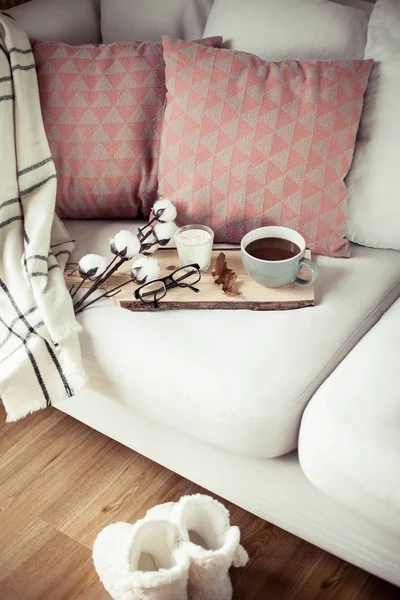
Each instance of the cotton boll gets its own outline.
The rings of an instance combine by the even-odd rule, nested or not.
[[[139,284],[141,284],[155,280],[159,278],[160,274],[160,268],[159,264],[157,260],[151,257],[144,256],[139,258],[134,262],[132,266],[131,273],[132,280]]]
[[[81,277],[86,277],[90,279],[95,279],[107,270],[108,262],[106,258],[99,255],[93,254],[89,254],[82,257],[79,262],[79,273]]]
[[[161,246],[157,243],[156,243],[154,244],[153,244],[146,249],[143,250],[142,254],[146,256],[149,255],[154,254],[160,247]]]
[[[144,240],[144,243],[153,245],[158,243],[158,241],[155,235],[154,234],[154,229],[153,229],[149,236]]]
[[[110,240],[110,249],[113,254],[118,254],[122,259],[129,260],[140,253],[140,244],[138,236],[127,230],[121,230],[116,234],[114,238]]]
[[[149,235],[141,242],[140,251],[143,254],[151,254],[155,252],[159,247],[159,244],[157,239],[155,235],[154,236],[154,231],[152,228],[152,233]]]
[[[175,220],[177,216],[177,210],[175,206],[170,199],[166,198],[161,198],[155,202],[152,211],[153,216],[157,219],[160,223],[171,222]]]
[[[153,227],[150,225],[145,225],[138,230],[138,234],[137,235],[140,242],[141,242],[146,235],[153,231]]]
[[[174,243],[174,236],[178,228],[174,222],[168,222],[166,223],[160,223],[155,226],[154,231],[155,236],[162,247],[168,247]]]

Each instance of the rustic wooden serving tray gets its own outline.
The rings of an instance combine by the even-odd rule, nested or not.
[[[202,273],[201,281],[196,285],[201,291],[196,293],[189,289],[181,288],[170,289],[165,297],[160,301],[159,308],[155,309],[150,305],[146,305],[134,298],[133,293],[137,286],[136,284],[126,285],[115,298],[123,308],[134,311],[172,310],[177,309],[245,309],[258,311],[294,309],[315,305],[314,286],[302,287],[292,284],[278,289],[265,288],[250,278],[242,265],[240,249],[213,250],[210,272]],[[240,295],[231,296],[224,293],[221,287],[215,284],[211,273],[220,252],[224,252],[228,267],[237,273]],[[157,251],[156,257],[160,263],[162,278],[180,266],[176,249],[165,249]],[[105,289],[111,289],[117,285],[129,279],[130,261],[108,280]],[[79,276],[66,272],[65,278],[68,286],[81,281]],[[300,277],[304,279],[310,279],[310,272],[305,267],[300,273]],[[306,257],[311,259],[311,253],[307,250]],[[92,284],[87,282],[84,287],[88,287]]]

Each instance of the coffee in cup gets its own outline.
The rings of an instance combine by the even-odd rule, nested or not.
[[[256,281],[262,285],[273,288],[280,287],[292,283],[302,286],[312,285],[316,281],[318,274],[318,269],[315,263],[305,258],[306,243],[303,237],[292,229],[276,226],[268,226],[255,229],[243,237],[241,245],[242,262],[249,275]],[[311,279],[307,281],[298,278],[298,274],[303,265],[311,271]]]

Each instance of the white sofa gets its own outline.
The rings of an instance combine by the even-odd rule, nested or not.
[[[263,518],[391,582],[400,585],[400,379],[398,342],[400,329],[400,252],[352,246],[351,260],[316,257],[321,272],[317,287],[317,306],[296,311],[271,312],[227,311],[176,311],[156,313],[129,313],[106,301],[78,316],[84,330],[81,339],[84,362],[91,381],[84,391],[56,407],[161,464]],[[97,221],[65,221],[78,246],[73,261],[88,252],[107,252],[109,237],[121,228],[137,229],[137,222]],[[98,13],[89,0],[75,0],[84,11],[89,42],[101,35]],[[155,34],[176,32],[176,17],[185,0],[173,0],[174,10],[158,16]],[[70,27],[54,35],[50,16],[45,31],[41,30],[40,36],[82,43],[82,26],[78,34]],[[33,0],[25,27],[33,27],[49,0]],[[24,6],[10,12],[24,23]],[[132,10],[140,4],[139,0],[130,0]],[[58,0],[58,11],[66,5]],[[154,11],[155,0],[147,6]]]

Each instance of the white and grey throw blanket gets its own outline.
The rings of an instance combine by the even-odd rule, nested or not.
[[[8,420],[15,420],[52,403],[74,395],[85,383],[77,333],[80,327],[75,318],[71,299],[64,282],[63,272],[74,244],[55,214],[56,175],[42,121],[36,73],[32,51],[27,36],[17,28],[11,17],[0,13],[0,395],[6,408]]]

